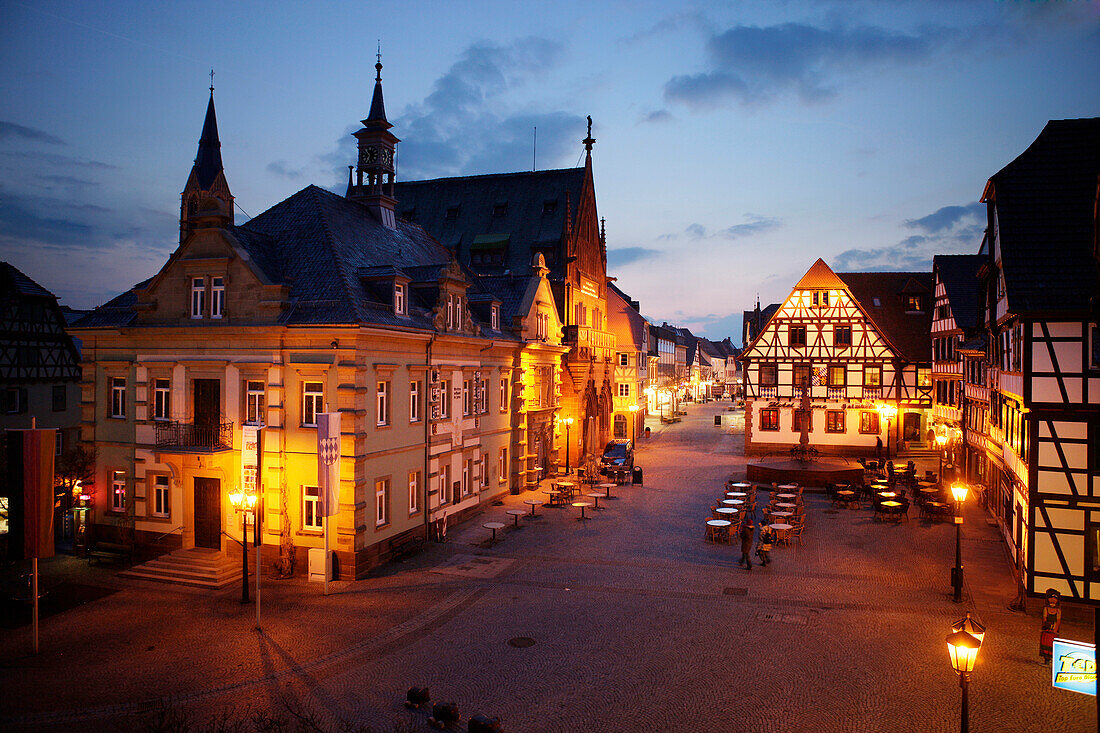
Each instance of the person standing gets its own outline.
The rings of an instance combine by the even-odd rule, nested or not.
[[[746,517],[742,524],[739,535],[741,542],[741,557],[738,564],[744,565],[751,573],[752,567],[751,556],[752,547],[754,536],[754,525],[751,517]]]
[[[1053,641],[1059,629],[1062,616],[1062,610],[1060,606],[1060,595],[1055,589],[1047,589],[1047,603],[1042,610],[1042,620],[1039,650],[1039,655],[1045,663],[1051,663]]]
[[[768,565],[770,561],[770,554],[774,540],[774,531],[766,524],[761,527],[758,546],[757,553],[761,560],[761,565],[764,566]]]

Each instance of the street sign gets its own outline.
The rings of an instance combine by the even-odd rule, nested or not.
[[[1055,638],[1053,644],[1052,685],[1056,688],[1096,696],[1096,647],[1091,644],[1059,638]]]

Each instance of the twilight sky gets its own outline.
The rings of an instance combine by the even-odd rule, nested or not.
[[[195,155],[212,67],[224,166],[241,223],[311,183],[342,192],[355,147],[350,133],[368,113],[377,40],[382,44],[387,114],[399,138],[399,179],[530,170],[533,128],[537,127],[537,168],[570,167],[580,162],[586,115],[593,115],[598,209],[607,222],[608,271],[656,322],[667,320],[713,338],[740,337],[740,311],[782,299],[818,255],[836,270],[931,270],[931,254],[976,252],[985,222],[978,202],[987,179],[1026,148],[1049,119],[1100,116],[1100,1],[989,0],[688,2],[638,0],[518,2],[287,3],[9,2],[0,2],[0,247],[0,255],[74,307],[93,307],[156,272],[177,244],[179,197]]]

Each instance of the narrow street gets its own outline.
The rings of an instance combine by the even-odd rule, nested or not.
[[[11,692],[0,709],[0,725],[98,727],[104,718],[139,711],[133,701],[170,696],[173,703],[208,714],[222,709],[279,708],[288,699],[329,716],[389,731],[396,724],[426,730],[426,712],[406,712],[401,703],[408,686],[430,686],[433,701],[455,701],[465,719],[478,712],[500,717],[507,731],[695,730],[946,731],[958,728],[959,689],[943,643],[952,623],[971,610],[988,628],[971,687],[971,719],[974,730],[1095,730],[1093,698],[1050,689],[1050,669],[1037,661],[1038,619],[1006,610],[1014,592],[1000,542],[979,508],[969,507],[964,535],[967,603],[951,603],[948,572],[954,558],[954,526],[911,521],[897,525],[874,523],[871,511],[834,510],[823,495],[806,494],[807,526],[802,546],[776,548],[771,566],[748,572],[737,566],[738,548],[703,542],[704,521],[726,478],[743,475],[739,414],[721,402],[690,406],[683,422],[665,426],[653,420],[653,437],[641,440],[635,461],[644,469],[644,486],[621,486],[584,522],[574,508],[542,508],[516,531],[505,509],[526,507],[519,495],[454,529],[449,540],[368,580],[338,584],[335,596],[323,600],[315,583],[270,587],[264,636],[249,628],[250,612],[226,593],[213,599],[140,585],[45,621],[46,652],[38,659],[11,657],[15,642],[6,631],[0,686]],[[36,701],[28,709],[12,702],[61,670],[72,679],[88,679],[90,692],[80,699]],[[116,624],[147,602],[152,620],[129,628]],[[129,663],[150,642],[152,624],[161,622],[156,654],[144,654],[141,666]],[[1061,635],[1088,640],[1092,628],[1067,618]],[[492,547],[482,523],[495,519],[508,524]]]

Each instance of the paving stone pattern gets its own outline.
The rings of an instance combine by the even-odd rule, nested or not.
[[[833,511],[824,496],[807,494],[808,525],[801,546],[775,548],[770,567],[739,568],[739,547],[704,543],[704,522],[725,478],[744,476],[740,415],[721,402],[691,406],[683,422],[666,426],[651,420],[653,436],[637,448],[646,485],[618,487],[586,523],[570,508],[542,508],[514,530],[505,509],[526,508],[520,495],[452,529],[450,540],[363,581],[335,584],[329,598],[305,581],[266,581],[263,635],[252,630],[253,608],[240,605],[234,592],[190,593],[98,575],[57,560],[46,573],[121,588],[119,592],[44,621],[42,655],[28,656],[26,630],[0,631],[0,728],[97,730],[108,724],[139,725],[145,711],[162,699],[197,713],[279,707],[286,698],[319,711],[331,721],[348,720],[389,731],[395,723],[425,730],[426,712],[405,712],[402,695],[409,686],[429,686],[434,700],[456,701],[465,719],[480,712],[499,717],[508,731],[957,731],[961,695],[943,643],[950,625],[970,609],[988,628],[970,690],[973,731],[1096,731],[1094,698],[1051,689],[1049,668],[1038,661],[1038,601],[1027,616],[1005,609],[1016,593],[1002,546],[980,507],[967,507],[963,546],[968,598],[958,606],[950,600],[949,570],[954,560],[954,525],[911,520],[897,525],[873,522],[871,509]],[[1088,615],[1068,614],[1062,636],[1091,640]],[[509,521],[496,546],[484,547],[490,520]]]

